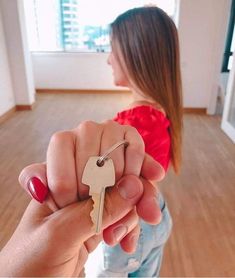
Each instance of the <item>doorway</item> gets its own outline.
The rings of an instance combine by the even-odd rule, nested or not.
[[[228,135],[231,140],[235,143],[235,60],[234,56],[235,40],[235,0],[232,1],[230,20],[228,28],[228,32],[225,50],[223,63],[222,68],[222,72],[230,72],[229,74],[227,87],[224,107],[221,127],[224,132]]]

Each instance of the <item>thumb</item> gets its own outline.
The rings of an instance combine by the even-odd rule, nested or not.
[[[64,208],[57,211],[50,215],[48,219],[52,228],[56,235],[55,236],[58,241],[64,241],[64,243],[69,244],[71,240],[74,244],[76,242],[81,244],[94,234],[93,223],[90,216],[93,207],[93,203],[91,199],[87,199],[89,200],[80,201],[76,203],[69,205]]]
[[[94,225],[90,216],[91,212],[93,208],[93,202],[90,197],[90,199],[78,202],[74,204],[68,206],[55,212],[50,216],[50,220],[53,226],[57,233],[61,230],[61,236],[75,240],[79,241],[82,243],[95,234]],[[139,200],[142,195],[143,191],[143,186],[141,181],[137,177],[132,175],[129,175],[122,178],[117,185],[108,189],[105,196],[104,208],[102,225],[103,229],[109,226],[118,221],[130,212]]]

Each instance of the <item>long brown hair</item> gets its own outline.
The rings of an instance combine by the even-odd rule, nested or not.
[[[113,52],[119,60],[121,65],[128,75],[130,79],[137,87],[142,92],[153,99],[163,107],[170,122],[169,130],[171,138],[171,161],[176,173],[178,173],[181,161],[182,129],[182,91],[180,67],[179,46],[178,36],[176,27],[173,21],[164,11],[159,8],[151,6],[131,9],[117,17],[111,25],[111,35]]]

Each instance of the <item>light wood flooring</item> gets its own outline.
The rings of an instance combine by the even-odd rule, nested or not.
[[[184,117],[184,133],[183,164],[181,174],[177,177],[170,171],[167,177],[160,185],[172,214],[174,225],[172,233],[166,247],[161,276],[182,277],[210,277],[235,276],[235,146],[220,128],[220,117],[214,117],[201,115],[187,114]],[[9,119],[0,125],[0,249],[11,235],[20,219],[23,212],[29,202],[29,198],[19,185],[17,180],[20,170],[28,164],[45,160],[46,148],[51,136],[55,131],[67,129],[74,127],[82,121],[88,119],[99,121],[114,117],[115,113],[127,105],[130,97],[128,94],[86,94],[82,95],[76,94],[37,94],[37,101],[34,110],[17,112]]]

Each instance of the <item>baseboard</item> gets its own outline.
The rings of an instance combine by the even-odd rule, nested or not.
[[[17,111],[32,110],[34,105],[34,104],[30,105],[16,105],[15,107]]]
[[[130,90],[109,90],[91,89],[42,89],[38,88],[37,90],[36,88],[36,93],[42,94],[41,93],[63,94],[73,93],[78,94],[112,94],[119,93],[131,93]],[[185,113],[200,114],[207,114],[207,109],[205,108],[187,108],[187,107],[183,109],[184,114]]]
[[[0,124],[7,120],[8,119],[15,113],[16,109],[16,107],[14,107],[12,108],[6,112],[2,115],[0,117]]]
[[[110,90],[92,89],[42,89],[38,88],[40,89],[36,89],[36,93],[44,93],[63,94],[71,93],[80,94],[107,94],[124,93],[130,93],[130,91],[128,90]]]
[[[32,105],[17,105],[10,109],[2,115],[0,117],[0,124],[4,122],[11,117],[12,117],[15,112],[18,111],[32,110],[35,104],[34,102]]]
[[[58,89],[60,90],[53,89],[55,90],[47,89],[37,89],[36,92],[39,93],[78,93],[82,94],[95,93],[130,93],[130,91],[126,90],[125,91],[119,90],[120,91],[114,90],[64,90]],[[15,111],[22,111],[29,110],[33,110],[35,103],[31,104],[33,105],[17,105],[6,112],[2,115],[0,117],[0,124],[7,120],[8,119],[13,115]],[[183,112],[189,114],[199,114],[206,115],[207,113],[207,109],[205,108],[183,108]]]
[[[199,114],[206,115],[207,113],[207,109],[205,108],[189,108],[185,107],[184,109],[183,107],[183,112],[187,114]]]

